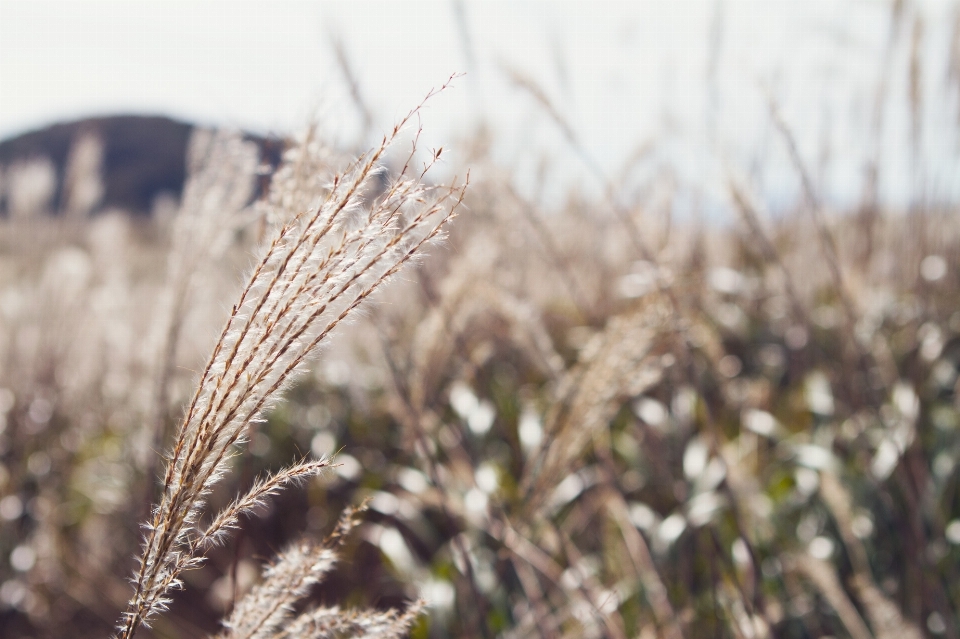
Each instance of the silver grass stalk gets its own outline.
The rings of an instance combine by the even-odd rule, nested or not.
[[[357,515],[363,507],[344,511],[333,534],[322,545],[304,540],[289,546],[264,573],[264,581],[255,587],[236,604],[230,616],[224,623],[226,629],[218,639],[256,639],[271,637],[283,631],[293,617],[293,610],[296,603],[333,568],[337,560],[336,548],[359,522]]]
[[[272,635],[270,639],[399,639],[407,634],[415,621],[423,611],[424,602],[416,602],[405,611],[401,612],[393,610],[385,611],[364,610],[344,611],[335,606],[309,609],[295,618],[284,631]]]
[[[118,638],[131,639],[139,626],[170,605],[170,591],[182,587],[180,574],[203,563],[202,548],[221,537],[236,522],[236,518],[282,484],[320,472],[323,463],[300,464],[226,509],[205,532],[198,527],[208,493],[227,471],[230,458],[244,441],[246,430],[277,398],[306,360],[357,307],[437,236],[462,202],[467,184],[435,188],[424,183],[425,174],[439,158],[438,150],[418,173],[412,167],[419,130],[402,169],[375,198],[368,195],[382,186],[381,162],[387,150],[422,108],[423,102],[397,124],[376,149],[333,178],[315,208],[276,212],[282,221],[266,247],[232,311],[208,361],[179,428],[175,444],[167,460],[161,497],[148,524],[143,553],[134,580],[135,592],[120,623]],[[426,100],[447,87],[449,83],[430,93]]]

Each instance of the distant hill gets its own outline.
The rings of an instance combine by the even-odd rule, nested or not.
[[[56,170],[56,186],[53,194],[52,209],[63,210],[63,183],[68,157],[75,142],[83,135],[95,134],[103,144],[102,169],[103,194],[97,210],[117,208],[136,214],[148,214],[157,196],[166,193],[180,198],[185,178],[185,159],[188,142],[194,125],[165,117],[121,115],[86,119],[54,125],[0,142],[0,169],[29,159],[48,158]],[[260,146],[262,160],[274,166],[278,164],[283,145],[281,140],[247,135]],[[0,196],[0,216],[8,213],[7,199]]]

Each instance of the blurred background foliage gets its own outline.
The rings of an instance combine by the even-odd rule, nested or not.
[[[460,140],[463,168],[473,171],[466,206],[446,241],[381,292],[362,318],[339,332],[262,423],[253,425],[249,444],[210,503],[221,507],[257,477],[305,455],[333,456],[338,466],[321,479],[283,493],[191,574],[171,611],[140,636],[183,637],[216,633],[220,617],[260,578],[262,566],[292,539],[327,535],[345,507],[367,501],[363,524],[346,543],[338,568],[312,596],[328,604],[397,608],[421,596],[430,604],[413,637],[840,637],[865,638],[960,637],[960,231],[955,202],[917,192],[908,206],[888,208],[869,183],[856,207],[832,208],[778,104],[770,100],[769,125],[801,184],[796,200],[772,216],[757,195],[757,175],[730,166],[723,219],[673,215],[673,201],[696,199],[697,187],[655,174],[645,189],[606,175],[603,196],[586,199],[573,184],[562,204],[547,208],[518,190],[509,172],[490,156],[490,130]],[[268,220],[256,201],[270,196],[269,175],[296,140],[271,140],[122,117],[89,122],[1,144],[0,248],[0,628],[4,637],[106,637],[130,593],[128,582],[164,449]],[[137,164],[111,152],[129,134],[139,157],[168,161],[187,181],[134,189],[118,169]],[[530,79],[526,89],[558,127],[570,126]],[[344,167],[352,151],[324,146],[328,168]],[[158,147],[149,133],[162,125],[177,129]],[[910,17],[896,2],[891,20]],[[584,153],[571,133],[569,153]]]

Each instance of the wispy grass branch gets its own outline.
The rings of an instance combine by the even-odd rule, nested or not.
[[[378,147],[339,175],[320,194],[318,205],[310,209],[272,211],[280,223],[231,312],[201,376],[166,465],[162,495],[149,523],[140,565],[134,579],[136,589],[119,628],[119,638],[129,639],[150,617],[170,605],[169,592],[181,586],[180,573],[202,563],[201,549],[236,525],[237,518],[287,482],[317,474],[326,465],[322,462],[303,462],[265,480],[215,518],[206,531],[197,531],[207,495],[228,470],[228,461],[245,439],[247,428],[274,402],[304,363],[359,306],[422,250],[425,244],[437,238],[463,201],[467,184],[439,187],[426,185],[424,177],[440,156],[437,150],[419,172],[412,171],[419,129],[402,169],[383,186],[382,167],[385,154],[420,113],[422,102],[386,134]],[[449,82],[426,98],[448,87]]]

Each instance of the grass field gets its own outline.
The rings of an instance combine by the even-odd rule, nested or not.
[[[57,211],[46,210],[21,166],[14,212],[0,220],[0,628],[3,637],[377,637],[837,637],[889,639],[960,636],[960,222],[955,203],[917,195],[909,208],[892,210],[867,187],[857,206],[833,210],[786,122],[771,105],[771,128],[801,187],[796,202],[771,216],[752,178],[728,178],[723,220],[673,216],[671,202],[686,186],[655,183],[639,191],[610,177],[600,198],[582,198],[573,184],[562,206],[544,208],[493,159],[483,136],[461,142],[462,165],[444,166],[445,184],[432,177],[449,152],[417,149],[418,108],[377,146],[360,156],[326,144],[316,127],[292,140],[264,195],[251,204],[261,179],[256,147],[234,133],[198,131],[191,138],[183,197],[143,218],[94,208],[99,176],[79,162]],[[562,117],[533,86],[532,94],[562,129]]]

